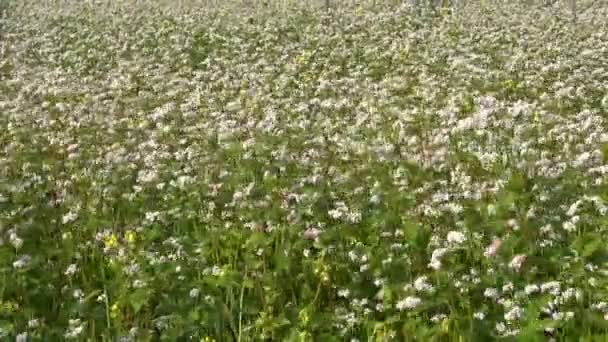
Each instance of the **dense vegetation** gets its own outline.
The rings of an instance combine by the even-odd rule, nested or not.
[[[268,6],[260,9],[230,7],[209,9],[194,1],[169,3],[123,0],[110,6],[71,0],[48,7],[41,1],[8,8],[0,34],[0,331],[2,340],[165,341],[385,341],[435,341],[544,340],[601,341],[608,328],[608,119],[608,31],[605,7],[579,14],[575,25],[567,13],[530,5],[467,6],[454,13],[413,10],[407,6],[380,5],[327,11],[301,7],[278,13]]]

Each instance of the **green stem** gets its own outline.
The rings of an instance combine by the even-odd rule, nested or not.
[[[245,276],[243,280],[243,282],[241,286],[241,291],[239,301],[239,313],[238,330],[238,334],[237,341],[239,342],[241,341],[242,331],[242,320],[243,306],[245,287],[245,281],[247,278],[247,267],[245,267],[245,273],[244,271]]]

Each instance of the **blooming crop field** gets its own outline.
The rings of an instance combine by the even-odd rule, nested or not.
[[[434,13],[391,4],[360,7],[345,6],[329,11],[302,6],[276,13],[272,6],[240,7],[229,2],[210,8],[200,1],[115,1],[108,4],[71,0],[8,4],[0,28],[0,339],[8,341],[445,341],[606,341],[608,318],[608,5],[580,12],[575,23],[563,7],[528,4],[468,5],[453,13]]]

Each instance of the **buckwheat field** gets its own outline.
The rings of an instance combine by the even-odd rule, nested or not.
[[[358,6],[348,2],[317,5],[197,1],[56,1],[3,2],[0,30],[0,336],[3,341],[537,341],[607,341],[608,324],[608,3],[578,1],[575,18],[567,2],[463,2],[450,10],[381,1]]]

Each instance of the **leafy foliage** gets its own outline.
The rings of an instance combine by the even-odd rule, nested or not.
[[[587,12],[578,17],[589,27],[565,27],[569,21],[542,8],[521,5],[469,6],[454,13],[415,13],[411,7],[384,4],[333,11],[294,7],[284,14],[270,7],[237,9],[231,1],[211,10],[192,3],[115,1],[109,8],[91,2],[69,1],[47,8],[36,2],[25,4],[4,20],[0,64],[0,335],[0,339],[32,340],[303,341],[470,341],[503,340],[545,341],[547,336],[563,340],[596,340],[607,333],[607,178],[606,66],[607,30]]]

